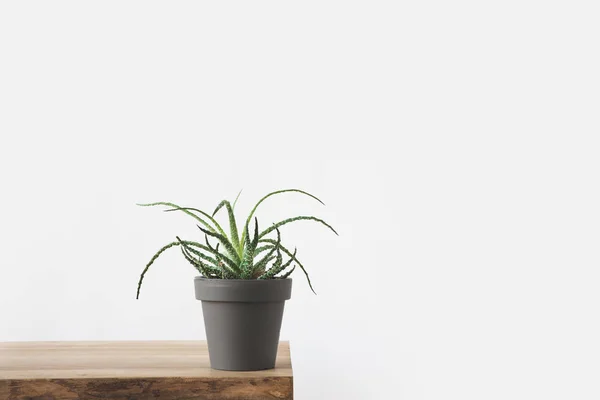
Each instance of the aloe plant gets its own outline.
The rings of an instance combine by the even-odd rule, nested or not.
[[[254,215],[260,204],[271,196],[288,192],[294,192],[306,195],[324,204],[321,200],[309,193],[298,189],[285,189],[272,192],[261,198],[252,209],[240,231],[235,218],[234,209],[241,192],[237,196],[233,205],[227,200],[221,201],[211,215],[197,208],[183,207],[167,202],[157,202],[137,205],[146,207],[153,206],[164,206],[166,212],[180,211],[195,219],[198,228],[204,235],[204,244],[196,241],[183,240],[176,236],[177,240],[167,244],[155,253],[143,270],[138,283],[136,298],[139,298],[142,282],[148,270],[163,252],[171,248],[179,247],[184,258],[204,277],[210,279],[284,279],[290,276],[297,266],[302,270],[313,293],[315,292],[307,272],[296,256],[296,249],[292,252],[281,243],[281,234],[279,228],[292,222],[304,220],[318,222],[337,234],[333,227],[321,219],[311,216],[298,216],[282,220],[263,230],[259,230],[258,220]],[[227,234],[214,217],[223,207],[227,212],[229,223],[229,234]],[[289,258],[284,261],[284,254]],[[213,247],[212,241],[217,243]]]

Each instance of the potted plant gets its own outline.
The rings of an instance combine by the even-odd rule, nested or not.
[[[161,202],[138,205],[143,206],[165,206],[167,212],[180,211],[194,218],[200,231],[204,236],[204,243],[181,239],[176,235],[176,240],[162,247],[151,259],[142,272],[138,283],[136,299],[138,298],[144,277],[150,267],[163,252],[170,248],[179,247],[183,257],[201,274],[194,279],[196,299],[201,300],[211,365],[212,368],[224,370],[257,370],[274,368],[285,301],[291,297],[292,281],[289,277],[298,265],[303,272],[313,293],[314,291],[307,272],[296,256],[296,248],[293,252],[282,244],[279,228],[292,222],[304,220],[319,222],[337,234],[334,228],[321,219],[311,216],[298,216],[280,221],[261,231],[255,213],[260,204],[273,195],[289,192],[296,192],[310,197],[324,204],[317,197],[298,189],[286,189],[269,193],[258,201],[246,219],[241,234],[235,219],[234,210],[240,193],[232,204],[226,200],[221,201],[211,215],[197,208],[181,207],[173,203]],[[228,236],[214,217],[222,209],[226,209],[229,222]]]

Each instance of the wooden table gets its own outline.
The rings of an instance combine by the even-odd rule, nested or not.
[[[147,342],[19,342],[0,343],[0,400],[82,400],[89,399],[138,400],[152,399],[167,400],[222,400],[293,399],[293,377],[288,342],[280,342],[276,369],[252,372],[235,372],[214,370],[210,368],[206,342],[166,341]]]

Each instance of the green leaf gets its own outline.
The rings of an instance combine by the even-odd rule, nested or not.
[[[212,247],[208,241],[207,236],[206,238],[207,245],[206,246],[196,242],[184,241],[186,244],[195,246],[207,251],[211,253],[216,256],[220,256],[222,261],[226,263],[229,269],[233,271],[237,270],[238,265],[228,257],[218,252],[218,243],[216,249]]]
[[[244,251],[242,260],[240,266],[242,273],[242,278],[247,279],[251,277],[253,272],[252,268],[254,257],[255,250],[257,246],[259,238],[258,235],[258,222],[255,217],[255,223],[254,236],[252,241],[246,241],[246,245]]]
[[[272,249],[275,246],[271,245],[264,245],[266,246],[257,247],[254,254],[255,257],[259,254],[265,251]]]
[[[243,189],[241,190],[240,190],[234,201],[233,206],[232,205],[233,210],[235,210],[235,206],[241,194]]]
[[[319,202],[324,205],[322,201],[315,196],[307,192],[297,189],[285,189],[283,190],[275,191],[268,194],[259,200],[252,210],[247,219],[245,226],[248,226],[256,210],[261,203],[265,200],[271,196],[282,193],[289,192],[297,192],[308,196],[313,198]],[[245,228],[242,237],[241,242],[243,243],[245,239]]]
[[[211,249],[197,242],[181,240],[181,244],[185,245],[187,251],[207,261],[212,265],[216,265],[216,260],[213,258],[192,247],[193,246],[200,248],[210,253],[214,254],[214,250]]]
[[[238,256],[242,257],[241,256],[242,250],[242,245],[239,238],[238,230],[233,209],[231,205],[228,200],[223,200],[216,208],[213,213],[213,218],[219,210],[224,206],[225,206],[228,212],[228,216],[230,225],[230,229],[231,241],[234,246],[237,250]]]
[[[143,280],[146,273],[150,267],[161,254],[168,249],[174,246],[178,246],[180,244],[177,242],[173,242],[164,246],[156,253],[154,255],[148,263],[141,274],[140,277],[137,288],[136,299],[139,299],[140,292]]]
[[[198,226],[199,229],[207,235],[216,238],[225,248],[225,249],[233,259],[235,263],[235,269],[239,274],[239,265],[241,261],[239,256],[235,250],[233,246],[226,236],[218,233],[212,232],[202,228],[202,227]]]
[[[221,255],[218,251],[219,244],[217,244],[216,249],[217,252],[216,257],[218,267],[221,269],[221,278],[224,279],[225,279],[227,270],[224,264],[221,260]]]
[[[208,252],[214,255],[218,254],[218,250],[210,246],[211,245],[206,246],[197,242],[183,240],[182,242],[187,245],[190,252],[201,257],[212,264],[216,266],[216,260],[211,257],[204,254],[194,249],[188,246],[193,246],[199,248]],[[226,257],[226,262],[234,266],[237,266],[233,261]]]
[[[208,274],[202,271],[199,264],[187,253],[183,247],[180,247],[182,253],[185,259],[199,272],[202,276],[207,277]]]
[[[276,259],[272,266],[267,273],[267,275],[269,271],[278,270],[280,269],[283,261],[283,258],[281,252],[281,246],[277,246],[277,254]]]
[[[260,264],[257,264],[253,269],[252,277],[253,279],[257,279],[262,275],[265,273],[266,267],[268,263],[276,259],[278,257],[274,256],[270,256],[270,257],[264,259],[264,262]]]
[[[281,238],[279,229],[276,229],[277,233],[277,240],[274,245],[269,245],[261,247],[260,249],[266,248],[270,248],[270,250],[261,260],[254,264],[254,269],[253,276],[258,275],[263,275],[266,266],[274,257],[271,256],[275,253],[281,242]],[[258,271],[263,271],[259,274]],[[258,254],[255,252],[255,256]]]
[[[225,257],[224,255],[218,252],[219,244],[217,244],[216,248],[217,252],[217,256],[216,254],[218,264],[220,269],[221,269],[221,275],[222,279],[236,279],[240,278],[239,273],[238,273],[230,268],[224,263],[220,260]]]
[[[277,223],[263,231],[260,235],[261,238],[283,225],[296,221],[301,220],[310,220],[318,222],[326,226],[330,229],[337,235],[338,235],[334,228],[321,219],[310,216],[297,216],[299,217],[289,218],[284,220]]]
[[[295,249],[293,254],[289,260],[284,264],[281,263],[281,259],[280,258],[281,254],[279,251],[278,255],[278,259],[276,263],[274,263],[273,267],[257,279],[270,279],[274,277],[278,274],[283,271],[291,264],[294,259],[295,261],[296,252],[297,250]]]
[[[187,250],[186,245],[181,242],[181,239],[177,238],[180,243],[180,245],[181,251],[184,257],[200,274],[208,278],[210,277],[203,264],[200,260],[196,261]]]
[[[301,268],[305,275],[307,279],[309,285],[314,294],[316,294],[312,286],[309,275],[308,274],[304,267],[297,258],[295,260],[297,264],[300,268]],[[275,240],[271,239],[262,239],[258,242],[275,244],[277,243]],[[284,251],[288,256],[292,256],[292,253],[286,248],[282,245],[280,245],[282,251]]]
[[[186,248],[188,252],[198,257],[207,261],[214,266],[216,266],[216,259],[213,258],[193,248],[188,245]]]
[[[292,269],[277,279],[285,279],[289,277],[294,271],[296,267],[295,265]]]
[[[208,278],[211,278],[211,275],[215,275],[216,273],[220,273],[220,269],[218,269],[219,266],[216,260],[211,257],[207,256],[200,252],[196,250],[191,248],[186,242],[177,237],[180,244],[185,258],[194,266],[198,269],[201,274]],[[204,263],[201,258],[206,258],[214,263],[216,267],[211,266]],[[198,255],[198,260],[193,258],[192,254]]]
[[[213,217],[207,213],[201,210],[195,208],[187,207],[182,207],[176,206],[178,207],[166,210],[164,211],[166,212],[179,211],[185,211],[183,212],[190,211],[194,211],[200,213],[205,216],[214,224],[217,229],[219,233],[226,237],[228,237],[227,236],[223,229]],[[217,230],[208,228],[213,232],[217,232],[215,231]]]
[[[292,261],[295,261],[296,259],[297,249],[295,248],[293,253],[289,260],[284,264],[278,272],[274,273],[273,277],[274,276],[283,271],[284,271],[291,265]]]
[[[216,229],[209,224],[203,219],[197,215],[193,213],[186,208],[181,207],[173,203],[165,202],[157,202],[153,203],[137,204],[139,206],[147,207],[152,206],[156,206],[160,205],[174,208],[171,210],[165,210],[168,211],[172,211],[179,210],[193,217],[203,225],[212,231],[216,231]],[[208,214],[201,212],[204,215],[208,215]]]
[[[205,240],[206,244],[210,249],[214,251],[214,249],[211,245],[208,239],[208,235],[205,234]]]

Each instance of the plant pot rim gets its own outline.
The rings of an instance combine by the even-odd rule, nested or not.
[[[247,280],[241,279],[209,279],[198,275],[194,280],[196,299],[203,301],[242,302],[279,302],[287,300],[291,297],[292,278],[280,279],[267,279],[263,280],[251,279]]]
[[[232,279],[212,278],[208,278],[201,276],[196,276],[193,280],[212,281],[224,282],[222,281],[231,282],[243,282],[247,283],[254,282],[263,282],[284,281],[292,281],[292,278],[278,279]]]

